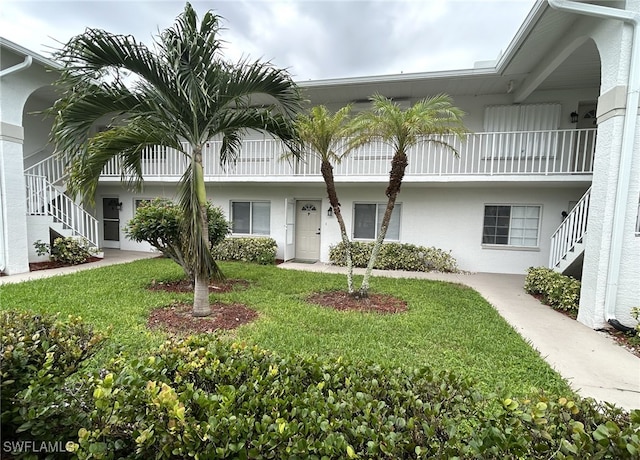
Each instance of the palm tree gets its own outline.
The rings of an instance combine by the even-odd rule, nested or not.
[[[306,152],[320,160],[321,164],[321,171],[326,187],[329,203],[333,210],[340,228],[342,241],[345,248],[347,271],[347,285],[349,294],[354,294],[353,275],[353,267],[351,253],[351,244],[341,212],[341,207],[335,186],[333,171],[333,163],[338,163],[348,154],[351,149],[344,141],[350,132],[350,105],[345,106],[332,115],[325,106],[313,106],[308,114],[300,114],[296,121],[296,129],[302,143],[307,147]]]
[[[408,162],[407,152],[413,147],[421,143],[428,142],[437,143],[450,150],[457,156],[457,150],[440,136],[451,134],[461,138],[467,131],[462,122],[463,111],[452,105],[452,99],[447,95],[439,95],[420,100],[405,111],[398,104],[383,96],[376,94],[371,99],[373,106],[372,110],[360,113],[354,120],[354,133],[350,144],[353,148],[374,141],[380,141],[391,146],[394,151],[386,194],[388,201],[378,233],[359,292],[359,296],[366,297],[368,293],[370,276],[386,234],[397,197],[399,193]]]
[[[200,20],[189,2],[173,26],[158,35],[154,48],[150,49],[130,36],[115,35],[101,30],[90,29],[70,40],[56,56],[65,64],[58,83],[64,93],[51,110],[55,117],[51,135],[58,151],[70,156],[69,191],[92,201],[102,169],[114,157],[122,164],[122,176],[132,188],[139,189],[142,184],[141,155],[148,146],[161,145],[175,149],[185,156],[187,167],[178,185],[178,203],[184,216],[182,232],[187,261],[195,273],[193,316],[208,316],[211,312],[208,296],[210,280],[224,277],[210,254],[206,208],[207,202],[203,170],[203,146],[215,136],[222,138],[221,163],[234,162],[240,152],[242,136],[251,130],[267,133],[282,140],[293,153],[299,150],[293,121],[302,101],[299,91],[287,72],[260,61],[230,63],[221,58],[220,17],[209,11]],[[106,131],[92,134],[96,122],[110,118],[111,123]]]

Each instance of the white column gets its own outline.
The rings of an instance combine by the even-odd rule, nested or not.
[[[0,258],[6,274],[29,272],[26,209],[26,193],[23,166],[23,156],[22,145],[24,136],[22,127],[8,123],[0,122],[0,252],[4,257]]]

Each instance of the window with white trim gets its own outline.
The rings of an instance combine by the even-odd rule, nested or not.
[[[354,203],[353,236],[354,239],[377,239],[382,221],[386,208],[386,203]],[[393,210],[387,231],[385,236],[385,240],[393,240],[398,241],[400,236],[400,222],[402,203],[396,203]]]
[[[231,201],[231,211],[232,233],[235,234],[261,235],[270,235],[270,202],[266,201]]]
[[[499,245],[523,247],[537,247],[539,243],[539,229],[541,213],[541,206],[537,205],[502,205],[485,205],[482,244],[491,245]]]

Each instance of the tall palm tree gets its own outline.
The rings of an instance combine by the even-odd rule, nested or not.
[[[243,135],[253,129],[281,139],[293,153],[299,150],[293,122],[302,100],[298,89],[287,72],[260,61],[231,63],[221,58],[220,17],[209,11],[199,21],[195,11],[188,2],[173,26],[157,35],[154,48],[150,49],[130,36],[115,35],[102,30],[90,29],[70,40],[56,57],[65,64],[59,82],[64,94],[50,111],[55,117],[51,134],[58,151],[69,155],[71,170],[68,186],[71,193],[93,200],[99,177],[106,163],[116,157],[122,166],[122,176],[132,188],[139,189],[142,183],[141,156],[147,146],[162,145],[175,149],[185,156],[187,167],[179,183],[178,202],[184,216],[182,234],[185,239],[185,253],[195,275],[193,315],[206,316],[211,313],[208,296],[209,280],[223,277],[210,252],[206,208],[207,203],[203,169],[203,146],[216,135],[222,139],[220,163],[233,162],[240,153]],[[106,118],[112,121],[106,131],[93,134],[94,126]]]
[[[354,134],[351,140],[351,147],[359,146],[376,140],[390,145],[394,151],[386,194],[388,201],[378,233],[359,292],[359,296],[366,297],[368,293],[370,276],[386,234],[397,197],[399,193],[408,162],[407,152],[413,147],[421,143],[430,142],[439,144],[448,149],[457,156],[457,150],[440,136],[452,134],[462,138],[467,131],[462,122],[464,112],[453,105],[451,97],[443,94],[423,99],[404,110],[395,102],[376,93],[371,99],[373,106],[372,110],[361,112],[354,120]]]
[[[340,228],[342,241],[345,248],[347,271],[347,287],[350,294],[354,294],[353,273],[353,266],[351,254],[351,244],[341,212],[341,207],[335,185],[333,171],[333,163],[338,163],[348,154],[351,149],[345,141],[350,132],[350,118],[351,106],[347,105],[339,110],[335,114],[331,114],[325,106],[313,106],[308,114],[299,114],[295,123],[297,132],[301,141],[306,147],[306,152],[320,160],[321,164],[321,173],[326,186],[329,203],[333,210]]]

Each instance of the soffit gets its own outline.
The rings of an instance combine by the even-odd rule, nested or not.
[[[458,95],[492,95],[508,93],[509,87],[516,88],[557,45],[578,19],[577,15],[553,9],[544,2],[534,8],[495,67],[480,68],[443,72],[432,72],[317,81],[298,82],[314,105],[320,103],[328,104],[349,101],[363,101],[376,92],[395,99],[417,99],[440,93],[447,93],[454,97]],[[559,90],[573,88],[592,88],[600,90],[600,58],[595,44],[590,39],[557,67],[537,89],[542,90]]]

